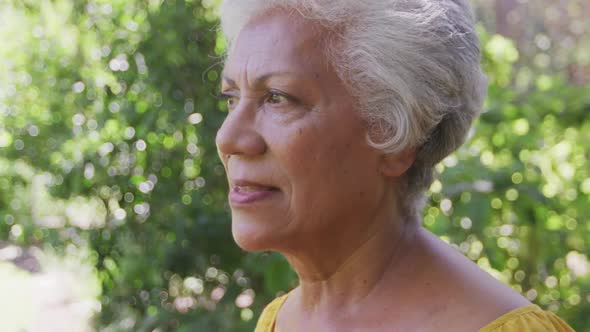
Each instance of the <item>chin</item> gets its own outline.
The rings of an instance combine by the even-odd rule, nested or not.
[[[247,218],[232,217],[232,234],[235,242],[240,248],[246,251],[252,252],[274,250],[273,242],[277,240],[273,238],[272,233],[269,226],[261,223],[257,223],[246,219]]]

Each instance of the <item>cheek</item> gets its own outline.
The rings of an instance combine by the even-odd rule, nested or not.
[[[308,211],[315,206],[321,209],[329,207],[324,205],[341,204],[351,199],[357,200],[374,186],[375,174],[374,156],[367,147],[362,146],[363,138],[343,132],[339,132],[324,130],[325,134],[320,134],[318,130],[299,129],[296,138],[288,143],[288,148],[282,150],[287,153],[281,158],[285,161],[284,165],[293,189],[293,203],[296,210]],[[358,143],[352,139],[359,139]]]
[[[319,173],[323,173],[326,168],[329,168],[328,162],[333,159],[332,151],[326,148],[325,143],[317,132],[317,130],[311,129],[298,128],[292,135],[289,135],[287,140],[283,142],[280,152],[280,159],[291,181],[295,184],[308,182],[314,179],[315,174]]]

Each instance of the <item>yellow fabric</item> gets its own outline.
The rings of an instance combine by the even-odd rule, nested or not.
[[[280,308],[287,298],[288,294],[287,294],[275,299],[269,304],[267,306],[263,311],[257,323],[255,330],[255,332],[275,332],[274,328],[276,317]]]
[[[535,305],[531,305],[516,309],[500,317],[480,330],[479,332],[564,332],[573,332],[574,330],[567,324],[553,313],[545,311]]]
[[[544,311],[534,304],[516,309],[500,317],[480,330],[479,332],[576,332],[571,328],[565,322],[551,312]],[[265,308],[260,317],[256,327],[255,332],[275,332],[274,328],[276,317],[280,308],[286,299],[288,294],[274,300]]]

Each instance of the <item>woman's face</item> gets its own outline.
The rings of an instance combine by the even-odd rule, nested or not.
[[[246,250],[276,250],[285,252],[323,243],[329,246],[331,241],[345,241],[364,232],[366,224],[382,200],[385,183],[379,169],[380,152],[366,144],[364,124],[359,115],[354,98],[349,94],[339,77],[324,56],[320,37],[321,27],[294,16],[278,12],[256,19],[243,29],[230,52],[223,74],[222,92],[227,98],[229,113],[217,135],[216,143],[227,173],[230,189],[229,198],[232,214],[232,232],[237,243]]]

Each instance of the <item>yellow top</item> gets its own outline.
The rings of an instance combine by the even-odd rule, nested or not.
[[[524,307],[518,308],[500,317],[491,323],[482,328],[479,332],[576,332],[562,320],[551,312],[544,311],[535,305],[530,305]],[[255,332],[274,332],[275,319],[281,306],[286,299],[288,294],[286,294],[274,300],[265,308],[260,317],[256,327]]]

